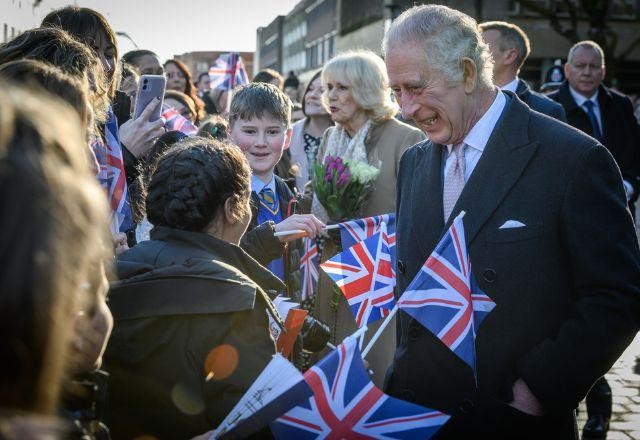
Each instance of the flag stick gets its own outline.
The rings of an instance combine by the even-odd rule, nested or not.
[[[364,326],[360,328],[351,335],[349,336],[356,338],[360,337],[362,335],[367,331],[368,328],[365,324]]]
[[[373,336],[365,348],[362,353],[362,358],[364,359],[371,349],[377,340],[381,335],[383,331],[397,312],[399,308],[397,302],[396,304],[384,321]]]
[[[287,230],[278,232],[274,232],[274,236],[278,237],[279,236],[283,236],[297,234],[304,233],[307,231],[296,229],[294,230]],[[335,224],[337,225],[327,225],[322,229],[328,230],[335,229],[339,228],[339,225]]]
[[[287,230],[278,232],[274,232],[274,236],[276,237],[283,236],[298,234],[303,233],[307,233],[305,232],[307,231],[295,229],[297,230]]]
[[[336,349],[336,346],[332,344],[329,341],[328,343],[327,341],[326,346],[332,350]]]

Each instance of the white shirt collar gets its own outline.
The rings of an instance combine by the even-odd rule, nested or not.
[[[259,178],[252,174],[251,179],[251,190],[254,192],[259,193],[263,188],[267,187],[271,189],[275,195],[276,190],[275,181],[275,176],[272,174],[271,180],[266,184]]]
[[[503,90],[506,90],[516,93],[517,88],[519,83],[519,79],[517,75],[512,81],[500,88]]]
[[[506,104],[506,96],[499,90],[492,104],[482,117],[478,121],[469,132],[463,142],[470,147],[482,152],[483,152],[494,129],[501,115]],[[453,145],[446,145],[450,154],[453,146]]]
[[[582,107],[584,103],[588,100],[592,101],[597,108],[598,104],[598,100],[597,100],[599,92],[599,89],[596,89],[596,92],[589,98],[587,98],[582,95],[570,86],[569,85],[569,90],[574,100],[579,107]]]

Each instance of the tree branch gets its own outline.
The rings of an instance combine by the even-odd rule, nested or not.
[[[555,12],[550,8],[545,7],[534,1],[528,0],[517,0],[515,1],[523,7],[539,14],[544,18],[548,19],[551,27],[559,34],[571,43],[576,43],[579,39],[577,32],[577,28],[575,24],[578,20],[574,17],[572,17],[572,27],[567,29],[562,24],[559,20]]]

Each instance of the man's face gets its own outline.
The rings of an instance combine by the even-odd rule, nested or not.
[[[239,147],[243,152],[248,160],[253,173],[264,181],[270,178],[274,168],[280,159],[284,150],[289,146],[291,134],[291,129],[287,129],[282,122],[270,116],[266,115],[261,118],[255,118],[248,120],[236,120],[230,132],[230,137],[233,143]]]
[[[448,84],[440,74],[426,67],[423,49],[416,44],[400,45],[390,46],[387,54],[386,63],[391,87],[401,108],[403,119],[413,119],[418,127],[425,132],[429,139],[438,144],[455,144],[462,141],[471,127],[468,107],[471,103],[471,94],[467,95],[462,82],[454,85]]]
[[[503,51],[500,49],[501,41],[501,35],[499,31],[495,29],[490,29],[482,33],[483,40],[486,42],[489,47],[492,57],[494,60],[494,77],[499,76],[504,69],[504,61],[506,57],[508,51]]]
[[[592,96],[600,85],[605,76],[605,68],[597,51],[589,47],[582,46],[575,50],[571,61],[566,63],[564,67],[565,75],[570,86],[579,93],[588,98]]]

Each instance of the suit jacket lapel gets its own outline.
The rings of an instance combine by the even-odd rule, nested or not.
[[[440,237],[444,226],[442,194],[442,146],[426,141],[421,147],[421,154],[414,167],[415,179],[413,179],[412,198],[412,227],[415,232],[414,236],[418,238],[417,244],[424,255],[428,256],[432,252]]]
[[[530,112],[529,108],[507,91],[511,98],[507,103],[507,108],[495,128],[478,163],[465,186],[463,191],[454,208],[451,216],[445,227],[449,227],[455,217],[462,211],[466,212],[464,220],[466,239],[468,246],[473,240],[479,231],[504,198],[523,172],[538,147],[538,143],[533,143],[529,140],[528,127]]]

